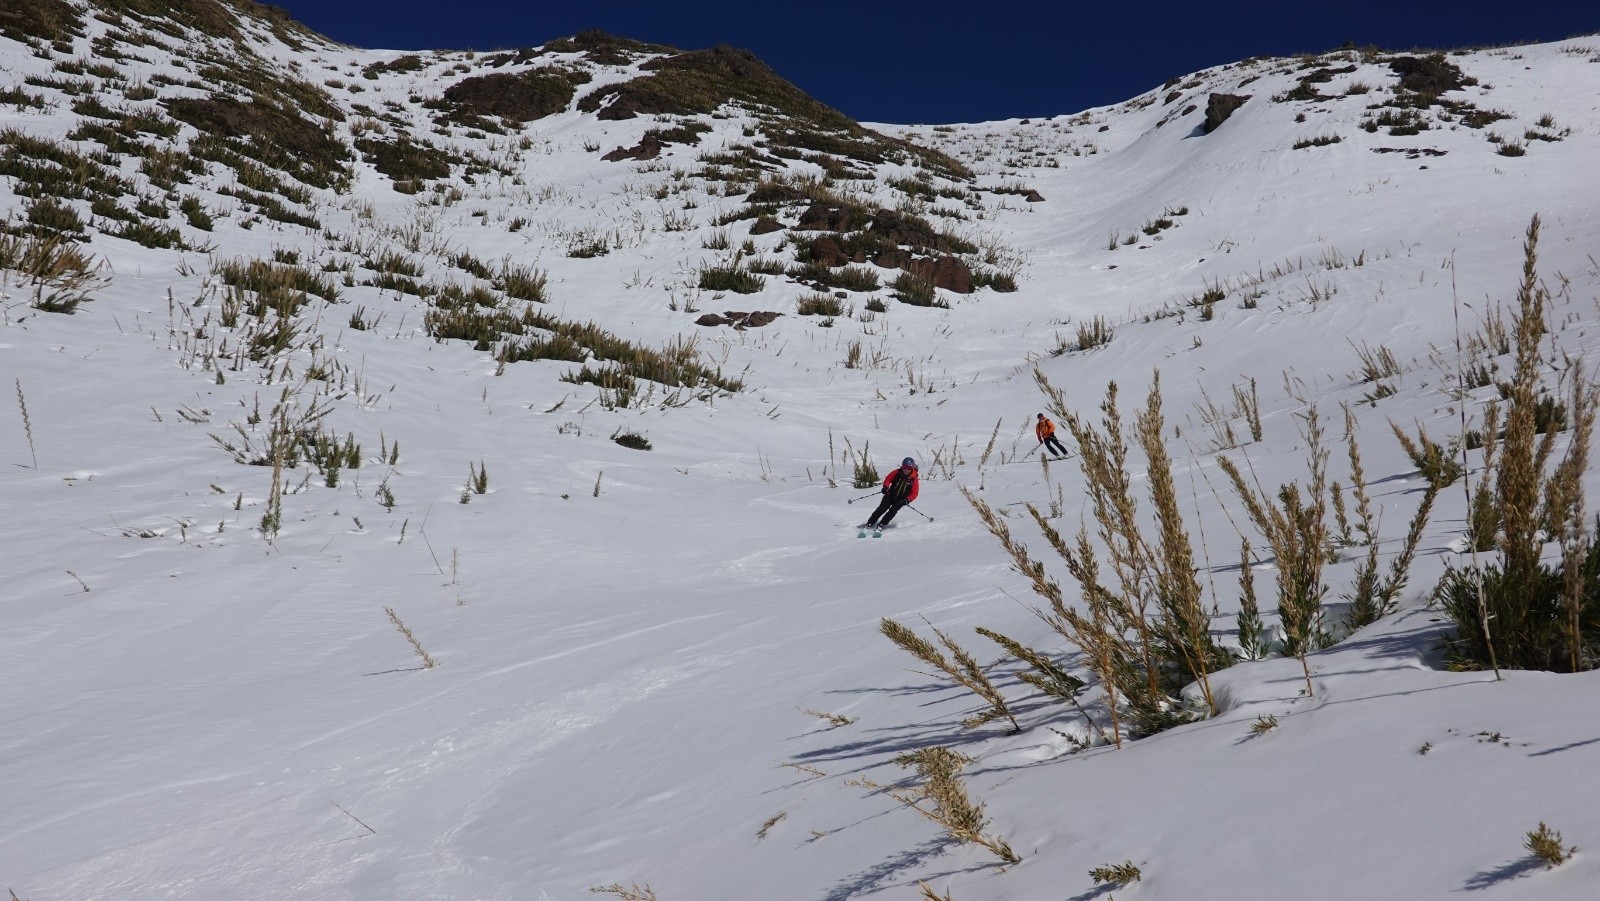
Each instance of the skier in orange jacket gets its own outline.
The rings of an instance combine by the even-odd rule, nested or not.
[[[867,527],[880,528],[889,524],[900,508],[909,504],[917,499],[919,488],[918,472],[914,458],[906,457],[899,468],[890,473],[884,480],[882,491],[883,499],[867,521]]]
[[[1061,456],[1067,456],[1067,450],[1055,436],[1055,424],[1042,413],[1037,416],[1036,429],[1036,435],[1040,444],[1044,446],[1047,451],[1053,451]]]

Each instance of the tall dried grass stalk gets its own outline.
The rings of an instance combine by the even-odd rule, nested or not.
[[[1492,478],[1496,465],[1496,451],[1499,446],[1497,435],[1500,422],[1500,404],[1492,400],[1485,407],[1481,417],[1482,455],[1481,475],[1473,487],[1469,476],[1463,488],[1467,491],[1468,529],[1467,538],[1473,553],[1491,550],[1496,546],[1501,519]],[[1464,405],[1462,411],[1462,433],[1466,434]],[[1464,456],[1466,442],[1462,442]],[[1474,559],[1474,568],[1478,565]]]
[[[423,669],[433,668],[436,663],[412,632],[397,615],[393,608],[385,606],[385,610],[392,622],[410,643],[423,663]]]
[[[1233,460],[1218,456],[1218,463],[1233,484],[1250,517],[1272,551],[1277,566],[1278,608],[1286,654],[1300,657],[1309,693],[1313,692],[1306,652],[1328,646],[1331,639],[1323,625],[1322,602],[1326,589],[1321,575],[1327,559],[1328,532],[1326,522],[1327,492],[1326,469],[1330,451],[1324,446],[1320,416],[1313,404],[1302,417],[1302,436],[1308,448],[1309,478],[1303,494],[1298,482],[1280,485],[1276,501],[1258,486],[1252,489]]]
[[[1552,403],[1539,395],[1549,294],[1537,277],[1537,246],[1541,221],[1535,215],[1526,232],[1522,278],[1512,325],[1515,365],[1509,385],[1500,388],[1506,403],[1504,438],[1493,467],[1493,503],[1500,517],[1500,564],[1448,572],[1438,590],[1448,614],[1457,622],[1453,663],[1467,668],[1486,665],[1573,672],[1593,667],[1599,654],[1600,624],[1590,604],[1591,582],[1600,560],[1600,545],[1589,531],[1581,483],[1587,465],[1600,390],[1578,365],[1567,370],[1570,394],[1567,421],[1570,435],[1565,453],[1550,471],[1555,428],[1547,428],[1540,437],[1539,409]],[[1545,565],[1541,560],[1547,541],[1560,542],[1560,566]],[[1484,428],[1485,455],[1492,448],[1493,429]]]
[[[946,634],[930,625],[935,635],[954,658],[953,662],[938,649],[903,625],[889,618],[883,618],[879,630],[894,643],[913,656],[943,673],[951,681],[970,690],[988,705],[988,709],[963,721],[963,727],[972,728],[999,719],[1010,720],[1013,732],[1021,732],[1020,728],[1003,695],[983,671],[975,658]]]
[[[1119,709],[1123,681],[1132,670],[1122,662],[1132,654],[1125,641],[1111,630],[1107,611],[1110,593],[1099,586],[1096,557],[1091,553],[1082,561],[1069,550],[1064,550],[1059,536],[1051,528],[1046,537],[1067,562],[1069,568],[1084,587],[1084,595],[1089,611],[1087,616],[1067,606],[1058,583],[1049,577],[1042,562],[1031,558],[1025,546],[1014,539],[1007,524],[997,516],[989,505],[962,486],[963,495],[1011,558],[1017,571],[1030,579],[1032,590],[1049,603],[1049,612],[1035,608],[1034,612],[1055,631],[1083,652],[1106,694],[1112,729],[1110,741],[1121,748],[1121,727]],[[1029,508],[1036,521],[1044,520],[1030,504]],[[1087,534],[1079,534],[1083,543],[1087,544]]]
[[[1589,556],[1592,539],[1587,522],[1582,477],[1587,468],[1600,388],[1588,381],[1581,360],[1572,367],[1569,407],[1572,416],[1571,437],[1567,452],[1547,484],[1546,507],[1560,523],[1558,530],[1562,552],[1562,618],[1565,626],[1569,671],[1578,672],[1588,663],[1583,659],[1584,639],[1582,621],[1590,582],[1595,575]]]
[[[1238,639],[1243,656],[1248,660],[1262,660],[1270,651],[1271,642],[1266,635],[1261,619],[1251,566],[1252,556],[1248,539],[1241,536],[1240,590],[1241,608],[1236,620]]]
[[[1179,662],[1193,681],[1198,684],[1210,715],[1217,711],[1209,680],[1210,671],[1223,656],[1211,638],[1200,584],[1195,575],[1193,549],[1180,511],[1168,454],[1162,437],[1163,429],[1159,371],[1154,376],[1145,407],[1136,420],[1136,433],[1148,460],[1147,480],[1159,530],[1159,548],[1152,556],[1155,600],[1160,612],[1158,635],[1164,656]]]
[[[1004,417],[998,419],[993,430],[990,438],[981,455],[978,465],[980,470],[986,465],[995,447],[998,435]]]
[[[1112,744],[1112,739],[1079,703],[1077,696],[1086,683],[1064,670],[1046,655],[997,632],[979,626],[975,631],[998,644],[1018,660],[1030,666],[1031,670],[1017,671],[1013,675],[1020,681],[1033,686],[1044,694],[1063,700],[1072,705],[1099,734],[1107,744]]]
[[[1541,221],[1535,215],[1527,231],[1522,284],[1518,293],[1518,309],[1514,319],[1514,371],[1507,397],[1505,435],[1495,482],[1496,498],[1501,517],[1503,567],[1511,586],[1531,579],[1538,568],[1541,545],[1538,537],[1540,489],[1546,464],[1552,450],[1554,433],[1548,431],[1542,439],[1536,434],[1535,411],[1541,359],[1540,343],[1545,331],[1545,309],[1549,294],[1537,278],[1537,246]]]
[[[1006,865],[1020,862],[1020,857],[1002,837],[988,835],[985,831],[989,824],[982,803],[973,802],[958,778],[960,772],[973,759],[941,746],[934,746],[898,756],[895,762],[903,767],[913,769],[926,781],[914,791],[891,790],[887,793],[896,800],[943,827],[951,838],[959,842],[979,845],[989,850]]]
[[[1249,381],[1248,392],[1235,384],[1232,389],[1235,399],[1236,409],[1243,413],[1251,433],[1252,440],[1257,443],[1263,441],[1263,433],[1256,379],[1252,377]]]
[[[37,456],[33,433],[31,426],[31,419],[29,415],[23,390],[18,378],[16,384],[17,395],[26,437],[29,445],[34,469],[38,470]]]

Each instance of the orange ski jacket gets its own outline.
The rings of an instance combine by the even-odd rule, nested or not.
[[[1038,420],[1036,424],[1036,435],[1039,442],[1043,442],[1054,434],[1056,429],[1054,423],[1046,417]]]

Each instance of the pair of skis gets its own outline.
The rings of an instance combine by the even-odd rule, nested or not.
[[[882,528],[873,526],[859,526],[857,538],[867,538],[869,533],[874,538],[882,538]]]

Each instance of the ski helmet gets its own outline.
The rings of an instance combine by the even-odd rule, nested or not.
[[[916,468],[916,462],[913,457],[909,457],[904,458],[901,465],[904,467]]]

